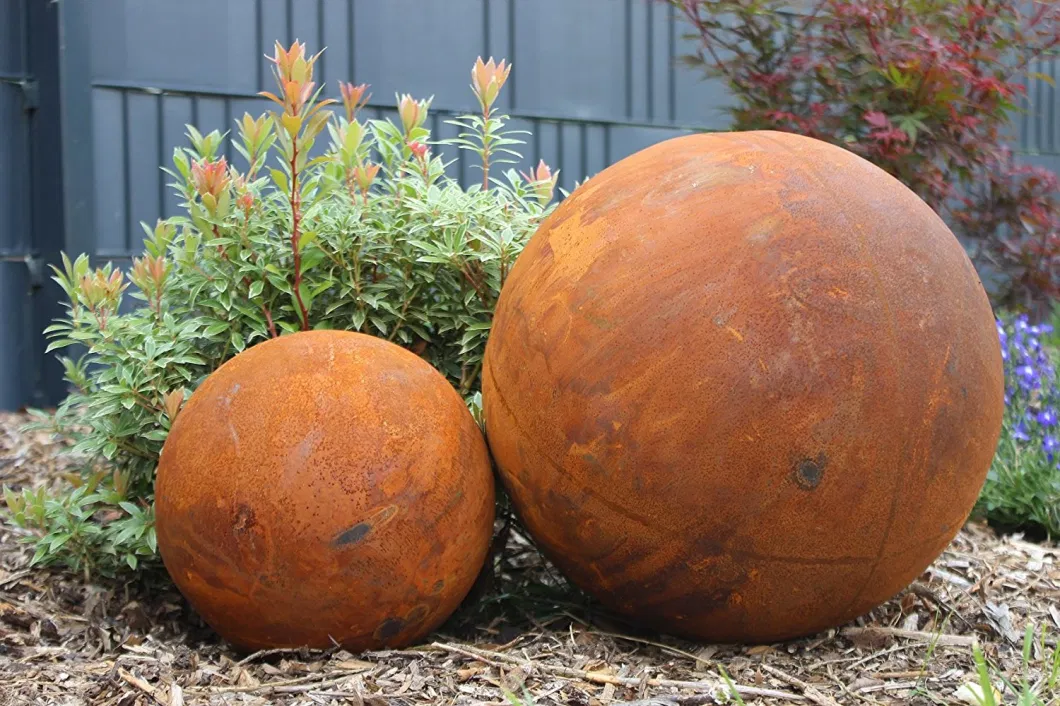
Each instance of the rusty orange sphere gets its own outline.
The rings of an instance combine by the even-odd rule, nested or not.
[[[519,515],[545,552],[571,580],[618,613],[665,632],[720,642],[762,642],[811,634],[860,616],[909,585],[951,542],[973,507],[999,438],[1003,408],[1003,367],[992,310],[977,274],[957,239],[924,201],[879,168],[846,150],[807,137],[759,131],[683,136],[646,148],[599,173],[562,202],[532,237],[503,287],[486,351],[483,398],[489,444]]]
[[[385,340],[352,332],[314,331],[281,336],[248,349],[226,362],[203,382],[177,416],[161,455],[156,484],[156,525],[159,550],[176,585],[206,622],[227,640],[244,649],[340,645],[356,651],[409,644],[423,637],[447,619],[468,593],[484,563],[491,537],[494,514],[494,484],[485,440],[462,399],[442,375],[423,359]]]

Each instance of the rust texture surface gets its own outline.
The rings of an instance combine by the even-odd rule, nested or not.
[[[485,439],[457,392],[426,361],[386,341],[352,332],[320,331],[286,335],[252,347],[224,364],[197,389],[176,420],[162,452],[156,487],[157,536],[160,551],[173,580],[208,624],[232,643],[246,649],[291,646],[329,647],[333,640],[353,651],[413,643],[443,622],[466,596],[483,564],[491,537],[495,496]]]
[[[848,151],[809,138],[765,131],[679,137],[638,152],[596,175],[561,204],[532,238],[502,291],[486,353],[483,393],[488,441],[518,512],[542,548],[574,582],[632,620],[675,634],[727,643],[781,640],[822,630],[859,616],[909,585],[951,541],[975,503],[999,437],[1003,406],[1002,360],[990,305],[975,271],[955,237],[929,207],[896,180]]]

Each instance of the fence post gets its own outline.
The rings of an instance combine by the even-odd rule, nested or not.
[[[94,253],[96,219],[95,214],[94,163],[91,57],[91,12],[89,0],[63,0],[59,5],[59,58],[62,147],[62,172],[64,187],[63,211],[66,223],[64,248],[75,256],[81,253]]]

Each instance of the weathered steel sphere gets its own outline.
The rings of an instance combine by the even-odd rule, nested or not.
[[[314,331],[282,336],[257,345],[230,359],[203,382],[177,416],[163,449],[156,481],[157,540],[162,559],[179,589],[210,626],[236,646],[247,649],[340,645],[356,651],[409,644],[425,636],[449,617],[468,593],[484,563],[491,538],[495,499],[493,478],[484,438],[461,398],[443,376],[421,358],[385,340],[352,332]]]
[[[998,442],[1003,409],[1002,361],[992,311],[980,280],[959,242],[930,208],[897,180],[849,151],[804,136],[764,131],[684,136],[656,144],[605,169],[575,191],[542,224],[513,268],[501,294],[486,352],[483,399],[489,445],[518,513],[543,550],[574,583],[629,619],[669,633],[719,642],[770,642],[814,633],[860,616],[909,585],[949,544],[972,509]]]

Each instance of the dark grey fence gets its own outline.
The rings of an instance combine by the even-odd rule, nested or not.
[[[85,250],[107,257],[121,257],[138,246],[142,232],[138,223],[170,212],[177,205],[165,187],[158,165],[168,163],[173,146],[183,142],[184,124],[191,122],[202,130],[231,128],[233,118],[265,107],[255,93],[273,86],[265,56],[277,41],[303,40],[312,51],[325,48],[318,75],[333,96],[339,79],[371,84],[371,107],[377,117],[392,113],[396,93],[411,93],[419,99],[434,95],[432,127],[439,138],[456,134],[444,119],[475,106],[469,87],[470,67],[477,56],[507,58],[514,66],[501,106],[514,117],[512,128],[532,131],[523,148],[525,166],[542,158],[561,169],[561,186],[566,187],[640,148],[693,127],[724,125],[717,107],[725,97],[720,87],[673,68],[675,56],[686,50],[669,8],[639,0],[456,0],[425,2],[421,0],[196,0],[189,1],[95,0],[89,14],[91,38],[83,62],[91,67],[91,104],[77,111],[92,116],[94,195],[93,234],[83,233]],[[463,177],[471,174],[460,160],[454,168]]]
[[[61,292],[49,282],[43,290],[34,289],[37,275],[21,261],[27,253],[48,260],[59,245],[71,253],[89,252],[101,259],[123,260],[140,249],[142,223],[175,213],[177,204],[159,167],[169,165],[173,147],[185,144],[185,125],[228,131],[243,112],[259,113],[266,105],[255,93],[272,85],[265,58],[275,41],[304,40],[312,51],[326,49],[318,67],[327,94],[336,96],[338,79],[371,84],[370,110],[377,116],[392,115],[395,92],[434,98],[432,124],[436,137],[453,135],[444,118],[474,107],[468,72],[476,56],[507,58],[514,66],[501,106],[514,117],[512,128],[529,130],[522,169],[541,158],[561,171],[560,185],[566,188],[644,146],[691,130],[726,128],[724,87],[678,65],[677,58],[691,50],[683,24],[666,5],[637,0],[0,0],[0,67],[6,83],[0,88],[0,164],[14,166],[0,171],[0,240],[5,260],[0,266],[0,407],[24,404],[41,386],[42,339],[36,333],[47,323],[36,301],[57,299]],[[1060,169],[1056,90],[1041,80],[1034,85],[1018,143],[1024,159]],[[57,105],[48,103],[61,86],[62,140],[57,139]],[[475,179],[467,163],[457,161],[453,174]],[[37,91],[22,89],[32,73]],[[1056,66],[1049,64],[1038,69],[1055,77]],[[27,100],[40,106],[26,113]],[[59,154],[64,188],[59,188]],[[62,195],[63,209],[52,201]]]
[[[10,409],[27,404],[44,404],[61,393],[61,368],[53,357],[44,357],[41,330],[59,312],[57,287],[50,287],[44,263],[55,260],[64,240],[59,113],[58,5],[38,0],[0,0],[0,409]]]

